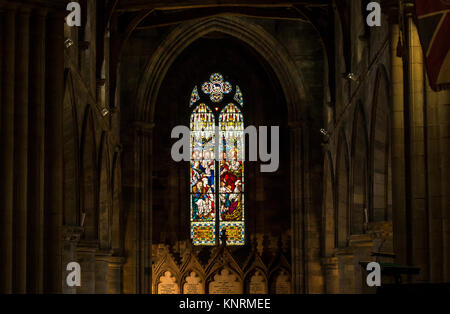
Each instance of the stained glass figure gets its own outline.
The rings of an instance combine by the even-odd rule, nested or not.
[[[232,85],[228,82],[224,82],[223,76],[219,73],[215,73],[211,75],[210,80],[209,82],[205,82],[202,86],[202,90],[205,94],[210,95],[210,98],[212,102],[217,103],[223,100],[223,94],[229,94],[232,90]]]
[[[190,105],[190,107],[195,104],[199,99],[200,101],[200,97],[198,93],[197,86],[195,86],[191,94]]]
[[[234,99],[242,108],[244,104],[243,96],[241,91],[238,85],[236,85],[236,91],[234,97]]]

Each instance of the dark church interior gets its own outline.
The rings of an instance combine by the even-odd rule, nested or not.
[[[450,291],[449,141],[450,137],[450,1],[446,0],[220,0],[64,0],[0,0],[0,217],[0,294],[376,294],[415,291]],[[174,148],[181,139],[173,133],[178,126],[188,131],[183,151]],[[370,284],[370,264],[379,267],[378,284]],[[176,160],[173,152],[188,155],[188,159]],[[275,171],[263,171],[270,162],[276,163]]]

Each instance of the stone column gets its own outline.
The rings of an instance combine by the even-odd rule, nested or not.
[[[45,291],[48,293],[60,293],[62,290],[61,284],[62,244],[62,223],[63,201],[63,112],[64,70],[64,15],[52,14],[47,21],[47,31],[46,88],[46,100],[45,161],[46,176],[45,185],[45,224],[47,225],[45,229],[45,247],[46,257],[44,262],[45,274]]]
[[[361,234],[357,235],[351,235],[349,241],[349,245],[352,250],[354,258],[353,262],[354,268],[354,279],[355,283],[354,287],[355,289],[354,293],[360,294],[363,293],[370,293],[366,284],[366,279],[363,274],[365,273],[363,268],[360,266],[359,262],[364,261],[375,261],[375,258],[371,256],[374,248],[374,244],[372,238],[369,234]]]
[[[124,257],[115,256],[111,256],[110,258],[109,256],[108,273],[108,293],[113,294],[118,294],[122,293],[122,269],[124,261]]]
[[[393,229],[392,222],[388,221],[382,222],[375,222],[369,223],[367,232],[371,236],[373,244],[373,252],[388,254],[395,253],[393,247]],[[394,257],[382,256],[377,257],[372,257],[372,261],[382,262],[387,263],[394,263]],[[387,284],[394,284],[395,282],[394,277],[386,275],[382,275],[381,281],[382,285]],[[372,292],[377,289],[366,287],[366,291]]]
[[[337,249],[335,253],[338,262],[339,284],[339,293],[346,294],[351,294],[355,292],[355,280],[354,271],[355,267],[354,262],[354,256],[351,248],[345,248],[343,249]]]
[[[0,126],[0,145],[2,152],[0,155],[0,177],[2,181],[0,185],[0,289],[0,293],[12,293],[13,255],[13,199],[14,139],[14,116],[15,102],[14,95],[15,73],[14,65],[15,63],[15,35],[16,15],[15,10],[8,10],[2,14],[3,26],[1,29],[2,45],[1,73],[2,79]]]
[[[442,261],[443,275],[441,280],[445,282],[450,282],[450,210],[449,212],[450,204],[450,194],[449,190],[450,182],[450,176],[445,174],[450,173],[450,144],[450,90],[444,90],[439,93],[439,114],[440,136],[440,169],[442,174],[441,181],[441,192],[442,198],[441,197],[442,220],[442,239],[443,259]]]
[[[45,125],[45,19],[46,11],[38,11],[33,13],[30,23],[30,86],[29,129],[30,139],[29,143],[28,196],[28,246],[27,250],[28,260],[27,272],[28,278],[27,288],[29,293],[42,293],[44,282],[44,246],[43,242],[44,226],[44,147]]]
[[[291,234],[292,232],[291,246],[292,264],[291,262],[292,284],[292,292],[296,294],[305,292],[305,267],[304,244],[305,238],[304,231],[304,211],[302,199],[303,198],[302,191],[302,144],[302,128],[300,122],[290,124],[290,143],[291,185]]]
[[[81,286],[77,288],[77,293],[87,294],[91,294],[95,293],[96,289],[96,253],[98,249],[98,241],[80,241],[76,250],[77,254],[77,258],[81,268]]]
[[[77,262],[77,255],[76,251],[77,245],[83,232],[83,228],[76,226],[63,226],[63,245],[62,268],[62,293],[67,294],[76,294],[76,287],[69,287],[66,282],[66,278],[69,273],[67,270],[67,265],[72,262]],[[83,268],[81,271],[81,276],[83,276]]]
[[[392,66],[391,71],[391,81],[392,127],[392,189],[393,225],[395,237],[395,241],[394,245],[397,256],[396,261],[402,264],[406,264],[407,256],[406,208],[405,185],[405,168],[404,163],[405,157],[404,114],[403,109],[404,103],[403,68],[402,59],[397,54],[401,37],[399,25],[393,23],[391,26],[391,62]]]
[[[139,195],[138,218],[140,234],[138,238],[140,243],[139,248],[140,252],[139,265],[139,269],[140,293],[151,293],[151,264],[152,226],[152,155],[152,140],[154,123],[139,123],[137,131],[137,142],[140,149],[140,154],[138,158],[140,158],[140,176],[139,180],[141,188],[141,194]]]
[[[335,294],[339,293],[339,284],[338,261],[336,257],[323,258],[322,263],[324,271],[325,283],[325,292],[328,294]]]
[[[428,237],[430,232],[428,224],[428,179],[426,175],[427,168],[426,161],[426,148],[427,144],[425,140],[426,130],[424,110],[424,62],[422,50],[417,29],[413,21],[412,16],[409,19],[410,26],[409,45],[409,66],[410,68],[409,103],[404,106],[409,105],[410,119],[409,125],[411,137],[411,153],[410,157],[411,161],[411,209],[412,257],[411,264],[420,267],[421,271],[419,275],[412,277],[415,279],[428,281],[430,278],[430,268],[428,256],[429,252],[429,248]]]
[[[139,122],[135,122],[132,127],[133,132],[132,137],[133,139],[132,152],[125,151],[123,155],[125,159],[132,167],[134,174],[133,179],[128,182],[133,186],[128,188],[125,184],[125,189],[130,188],[129,193],[134,196],[132,199],[133,205],[128,216],[126,228],[125,245],[126,258],[123,270],[124,274],[124,293],[151,293],[151,220],[152,214],[151,209],[152,189],[151,184],[152,164],[152,138],[154,123]],[[127,178],[123,178],[126,185]]]
[[[107,294],[109,285],[108,282],[109,276],[109,270],[108,268],[109,264],[109,260],[111,256],[111,252],[104,251],[100,251],[96,253],[95,259],[96,257],[95,266],[95,294]]]
[[[15,111],[14,132],[15,136],[14,143],[14,200],[13,213],[14,239],[13,288],[13,293],[26,293],[27,267],[27,212],[28,206],[27,201],[28,197],[27,192],[28,158],[28,139],[29,135],[28,131],[29,89],[29,55],[30,57],[29,44],[30,36],[29,11],[18,11],[16,18],[16,41],[15,88]]]

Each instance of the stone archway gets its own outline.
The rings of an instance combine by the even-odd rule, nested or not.
[[[289,116],[292,122],[301,121],[301,114],[306,105],[308,98],[301,73],[297,71],[294,61],[282,45],[261,27],[236,17],[214,17],[195,22],[183,23],[169,34],[149,60],[138,90],[136,120],[146,122],[152,122],[157,98],[160,86],[168,69],[184,49],[200,38],[212,32],[220,32],[236,38],[249,45],[271,65],[280,83],[287,101]]]
[[[151,280],[150,266],[151,234],[152,187],[149,175],[152,171],[151,161],[153,142],[154,117],[157,99],[161,85],[170,67],[180,54],[196,40],[212,32],[223,33],[244,42],[260,55],[265,62],[270,65],[279,82],[287,104],[290,138],[291,172],[299,174],[292,178],[290,187],[291,191],[292,269],[292,292],[297,293],[308,292],[308,282],[307,271],[308,265],[314,258],[314,262],[320,264],[320,253],[315,244],[310,244],[315,248],[313,254],[306,254],[308,237],[314,238],[320,228],[320,213],[307,213],[312,209],[309,184],[310,180],[308,151],[309,143],[309,128],[304,116],[309,100],[301,74],[297,69],[295,62],[281,44],[261,27],[243,19],[235,17],[212,17],[197,21],[184,23],[174,29],[157,48],[148,61],[137,89],[136,109],[134,113],[133,137],[134,161],[137,170],[133,179],[135,190],[133,204],[133,220],[141,223],[134,228],[126,226],[126,233],[134,233],[128,239],[136,239],[134,243],[128,244],[125,240],[125,246],[132,245],[135,249],[125,249],[131,254],[124,266],[124,291],[131,292],[149,293]],[[311,219],[316,226],[306,230],[307,219]],[[125,277],[132,278],[129,283]],[[315,235],[304,235],[310,232]]]

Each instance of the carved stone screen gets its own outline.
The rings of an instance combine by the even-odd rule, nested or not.
[[[286,271],[282,270],[276,277],[274,284],[274,289],[275,294],[290,294],[291,292],[291,285],[290,278],[289,274]]]
[[[267,282],[264,276],[261,272],[262,271],[256,270],[252,276],[251,274],[248,284],[248,293],[251,294],[267,294]]]
[[[158,294],[179,294],[179,287],[177,283],[176,282],[176,277],[172,275],[170,271],[166,271],[163,276],[161,276],[159,281],[157,290]]]
[[[183,293],[186,294],[204,294],[204,290],[202,280],[198,275],[196,272],[192,271],[186,278],[183,287]]]
[[[228,269],[224,267],[219,273],[214,276],[213,281],[209,283],[209,294],[242,294],[242,285],[236,274],[235,274]]]

